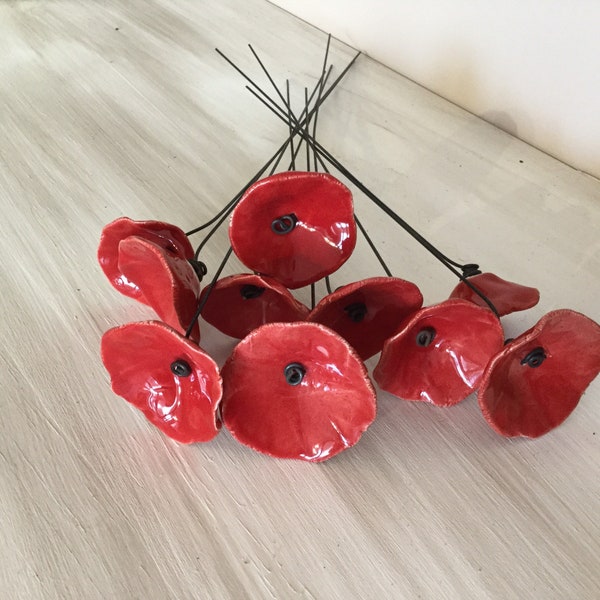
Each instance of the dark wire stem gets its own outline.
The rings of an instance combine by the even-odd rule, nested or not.
[[[233,209],[245,191],[250,185],[259,179],[273,161],[277,159],[276,164],[278,165],[282,158],[291,140],[300,130],[304,123],[304,119],[310,119],[313,113],[305,114],[303,113],[300,118],[300,123],[293,129],[288,138],[268,161],[265,165],[237,195],[214,217],[208,222],[187,232],[186,235],[189,236],[208,227],[218,219],[222,217],[217,226],[208,236],[208,240],[223,222],[227,216]],[[312,110],[314,113],[318,108],[334,90],[349,70],[361,53],[359,51],[338,77],[327,90],[324,96],[320,96],[319,103]],[[333,67],[330,66],[326,76],[319,80],[316,86],[324,87]],[[223,53],[216,49],[219,54],[231,64],[233,64]],[[315,87],[311,99],[319,88]],[[197,258],[201,248],[196,251],[195,256]],[[206,240],[203,240],[201,246],[205,246]],[[276,170],[274,166],[271,174]]]
[[[218,220],[216,224],[205,237],[196,249],[194,258],[197,260],[201,251],[207,243],[233,210],[247,189],[261,177],[268,168],[271,163],[274,163],[269,175],[274,173],[284,156],[288,145],[292,144],[294,136],[298,134],[306,119],[311,119],[312,113],[319,109],[317,104],[310,113],[305,109],[302,113],[299,121],[295,118],[297,125],[291,130],[287,140],[282,144],[278,150],[233,199],[214,217],[208,222],[192,230],[186,234],[188,236],[207,227]],[[358,55],[357,55],[328,89],[327,94],[321,97],[320,103],[323,103],[328,96],[338,84]],[[331,67],[324,77],[319,80],[311,96],[313,97],[319,87],[325,84],[331,72]],[[299,147],[292,153],[292,163],[294,164]]]
[[[262,101],[267,103],[273,111],[280,111],[279,117],[285,122],[289,123],[291,111],[289,92],[287,102],[286,100],[256,52],[250,44],[249,46],[251,51],[285,106],[287,113],[253,80],[230,59],[217,48],[217,52],[245,79],[250,83],[254,90],[250,86],[245,86]],[[321,97],[322,91],[329,76],[332,66],[325,75],[325,67],[328,54],[331,36],[328,36],[323,72],[302,113],[299,120],[295,118],[293,119],[298,127],[303,120],[304,114],[307,127],[310,122],[312,115],[331,92],[332,87]],[[358,52],[338,77],[332,86],[335,86],[342,79],[361,53]],[[319,103],[317,103],[312,112],[308,112],[308,105],[317,91],[319,92]],[[301,143],[292,153],[292,160],[288,170],[295,170],[295,162]]]
[[[232,247],[230,246],[222,261],[214,275],[212,280],[205,290],[205,292],[188,327],[185,333],[185,337],[189,338],[193,330],[194,326],[207,302],[211,292],[220,276],[232,253]]]
[[[311,283],[310,287],[311,289],[311,309],[314,309],[316,304],[316,288],[315,283]]]
[[[466,266],[453,260],[446,256],[434,246],[403,219],[384,203],[337,160],[318,142],[309,133],[303,125],[298,133],[306,140],[320,156],[324,158],[353,183],[370,199],[383,210],[398,224],[442,262],[447,265],[453,265],[459,268]],[[271,98],[271,103],[264,101],[259,95],[249,88],[248,89],[256,97],[279,118],[286,121],[288,117],[279,106],[275,110],[271,105],[273,101]]]
[[[270,74],[268,70],[252,46],[248,44],[251,51],[261,68],[282,102],[287,112],[290,131],[292,127],[292,120],[296,125],[299,121],[292,112],[291,105],[289,85],[289,80],[286,80],[286,99]],[[318,90],[318,97],[315,108],[315,115],[317,114],[321,98],[322,91],[331,72],[331,67],[327,70],[327,61],[330,45],[331,35],[329,33],[326,48],[325,57],[321,74],[316,86],[308,99],[306,95],[307,91],[305,87],[305,105],[300,117],[300,121],[305,115],[309,115],[309,105]],[[280,108],[264,91],[260,89],[254,81],[249,78],[246,74],[242,73],[245,79],[260,91],[263,97],[270,98],[272,107]],[[295,159],[298,151],[294,151],[293,146],[291,150],[292,158],[292,162],[289,170],[295,170]],[[307,127],[310,122],[310,115],[307,119]],[[246,85],[246,88],[252,91],[250,87]],[[236,70],[240,71],[236,66]]]
[[[455,267],[467,270],[474,265],[463,265],[449,259],[432,244],[382,201],[339,162],[316,142],[314,146],[321,156],[322,156],[357,187],[372,201],[395,222],[399,225],[463,282],[479,296],[485,302],[495,315],[499,318],[500,316],[495,306],[489,298],[468,280],[468,276],[464,273],[457,271]],[[313,143],[307,136],[309,143]]]
[[[371,238],[359,219],[355,213],[354,217],[356,224],[379,262],[384,271],[388,277],[392,277],[392,273],[385,262]]]
[[[309,173],[311,170],[311,165],[310,161],[311,147],[306,139],[306,169]],[[307,113],[308,111],[308,90],[305,86],[304,90],[305,106]],[[306,124],[307,130],[309,127],[311,122],[307,122]],[[295,118],[294,116],[294,120],[297,121]]]
[[[217,47],[216,52],[245,79],[246,79],[259,95],[275,109],[282,112],[281,118],[287,121],[287,115],[281,108],[263,89],[229,58],[221,51]],[[337,85],[338,80],[342,78],[360,54],[359,52],[340,75],[334,84]],[[257,59],[264,72],[266,69],[256,53],[252,47],[250,47],[253,54]],[[277,90],[280,97],[283,97],[271,77],[268,78]],[[323,101],[332,90],[330,87],[323,99]],[[307,122],[309,122],[312,115],[308,114],[306,116]],[[313,93],[316,93],[318,89],[318,83]],[[284,105],[286,105],[286,101],[283,99]],[[298,133],[299,129],[295,132]]]
[[[271,163],[274,163],[271,172],[272,175],[281,161],[290,142],[290,136],[279,149],[259,171],[255,175],[242,190],[213,217],[205,223],[185,233],[188,237],[208,227],[224,216],[226,218],[227,216],[235,206],[247,188],[259,178],[264,173]],[[207,236],[208,240],[214,232],[213,230]],[[221,220],[216,228],[217,230],[223,220]],[[206,238],[201,244],[203,246],[205,242]],[[196,258],[199,253],[197,251]]]
[[[387,276],[392,276],[392,273],[366,230],[355,214],[354,216],[356,223],[371,249],[382,267]],[[318,170],[318,164],[320,163],[323,170],[329,174],[330,171],[312,142],[316,142],[314,135],[310,136],[312,141],[306,144],[312,146],[315,154],[315,170]],[[252,93],[271,110],[273,109],[267,104],[251,89],[247,87],[248,90]],[[293,112],[288,111],[292,118],[294,118]],[[318,111],[315,111],[315,120],[318,113]],[[300,135],[306,135],[306,130],[304,130],[304,134]]]
[[[353,216],[359,229],[365,238],[369,246],[375,255],[387,276],[391,277],[393,275],[376,247],[368,233],[356,215]],[[314,170],[318,172],[319,162],[324,172],[328,173],[330,172],[324,161],[313,146],[314,156]],[[318,109],[315,113],[313,123],[313,132],[312,137],[316,142],[316,130],[318,115]],[[328,295],[332,293],[330,277],[326,275],[325,280],[325,284]],[[323,68],[325,69],[330,38],[330,34],[328,37],[328,44]],[[320,91],[316,101],[318,106],[320,95]]]
[[[198,260],[201,251],[216,232],[221,226],[233,210],[249,187],[252,185],[261,177],[272,162],[273,164],[270,174],[273,174],[280,163],[283,157],[293,135],[292,133],[286,142],[281,148],[279,153],[273,156],[269,162],[250,180],[226,206],[219,214],[220,216],[216,224],[206,235],[197,247],[194,254],[194,259]],[[210,221],[215,222],[214,218]]]
[[[426,249],[456,276],[478,295],[482,299],[499,319],[499,314],[496,308],[489,298],[467,279],[476,266],[472,264],[462,264],[452,260],[446,256],[380,199],[321,145],[311,136],[306,127],[300,128],[300,134],[319,156],[321,156],[357,187],[373,202],[395,222],[399,225]],[[279,119],[284,119],[281,114],[282,110],[273,110],[270,103],[262,101]],[[455,267],[460,268],[463,272],[458,272]],[[260,95],[254,94],[261,101]]]
[[[289,120],[288,124],[289,126],[290,137],[293,130],[293,122],[291,118],[290,97],[290,90],[289,81],[290,80],[286,79],[286,87],[287,103],[284,99],[284,103],[287,107]],[[296,171],[295,162],[295,155],[293,138],[291,136],[290,142],[291,164],[290,170]],[[279,94],[279,90],[273,81],[273,83]]]
[[[313,138],[316,139],[316,135],[318,116],[318,108],[320,104],[321,95],[325,84],[322,84],[319,89],[319,90],[316,102],[317,109],[315,112],[313,122]],[[323,75],[325,73],[328,57],[331,39],[331,33],[328,36],[326,48],[324,58],[322,70]],[[314,164],[317,165],[317,161],[318,155],[316,151],[314,153]]]
[[[386,263],[366,230],[355,213],[354,216],[355,222],[380,264],[387,276],[392,277],[392,274]],[[324,162],[314,146],[312,147],[315,154],[315,171],[318,170],[318,164],[319,162],[326,173],[330,172],[327,166]],[[328,292],[331,293],[330,283],[327,277],[326,279],[326,284]],[[312,138],[316,142],[316,128],[314,126]],[[318,110],[314,117],[316,125],[316,121],[318,114]]]
[[[290,116],[298,126],[299,122],[309,123],[312,117],[317,111],[318,113],[319,105],[315,105],[313,109],[309,111],[307,106],[304,107],[299,119],[295,117],[289,104],[285,106]],[[331,65],[327,72],[319,80],[309,98],[309,105],[312,100],[319,87],[325,85],[332,71],[332,67]],[[299,153],[302,144],[298,144],[292,158],[292,163],[295,161]],[[248,86],[245,88],[254,95],[257,94]],[[290,164],[288,170],[292,170],[292,164]],[[320,100],[322,104],[324,99]]]
[[[215,222],[222,216],[228,212],[229,208],[233,206],[237,201],[239,199],[239,195],[235,197],[226,205],[213,217],[205,223],[185,233],[188,237],[200,231],[205,229],[211,225]]]
[[[286,100],[281,92],[267,69],[250,43],[248,45],[251,51],[261,68],[276,91],[283,104],[289,107],[290,103],[289,90],[289,82],[288,85],[287,104]],[[245,75],[243,76],[250,81]]]
[[[266,102],[275,110],[280,112],[280,118],[287,121],[287,117],[286,113],[264,90],[219,49],[216,49],[217,53],[229,63],[242,77],[248,81],[258,94]],[[321,103],[326,99],[352,66],[362,52],[357,53],[321,98]],[[319,82],[318,81],[311,97],[319,90]],[[306,122],[309,122],[313,112],[306,114]],[[259,61],[263,69],[264,71],[264,65]],[[298,127],[296,132],[300,131],[300,127]],[[316,107],[312,108],[314,112]],[[252,53],[256,56],[256,52]],[[274,80],[270,79],[271,83]],[[278,92],[280,96],[282,95]]]
[[[288,146],[296,135],[309,123],[312,116],[344,77],[357,59],[361,53],[359,51],[327,90],[325,94],[320,97],[320,102],[309,111],[307,105],[304,110],[299,121],[294,117],[296,124],[285,141],[275,153],[246,185],[228,204],[222,211],[218,222],[204,239],[195,252],[195,258],[197,259],[201,250],[210,238],[233,210],[247,189],[262,176],[271,164],[275,161],[271,174],[275,171]],[[185,337],[189,338],[194,326],[204,307],[212,290],[232,253],[231,245],[213,278],[202,300],[199,304],[194,317],[185,333]],[[317,91],[323,87],[331,71],[331,66],[326,76],[320,78],[312,94],[311,99]],[[224,54],[217,49],[218,53],[247,78]],[[192,231],[199,231],[209,225],[205,224]],[[211,223],[215,222],[217,218],[212,218]],[[308,136],[305,141],[308,143]]]

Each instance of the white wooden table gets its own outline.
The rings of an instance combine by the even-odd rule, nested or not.
[[[289,77],[298,106],[305,85],[312,88],[320,71],[326,36],[261,0],[92,2],[79,0],[0,3],[0,268],[2,287],[0,451],[0,597],[7,600],[62,599],[312,598],[593,599],[600,596],[600,379],[592,384],[568,422],[536,441],[502,439],[485,424],[473,396],[451,410],[404,402],[381,392],[377,420],[356,447],[321,465],[271,459],[239,446],[225,431],[210,444],[185,447],[171,442],[112,392],[98,352],[102,332],[119,323],[153,318],[151,311],[115,293],[95,262],[100,228],[118,216],[169,221],[190,230],[226,204],[285,139],[287,129],[244,90],[244,81],[213,51],[216,45],[258,78],[261,72],[245,46],[250,41],[281,83]],[[552,308],[570,307],[600,321],[600,183],[543,154],[362,56],[320,111],[318,139],[376,193],[450,256],[541,290],[540,305],[505,319],[507,337],[521,333]],[[418,283],[428,304],[444,299],[456,282],[452,276],[358,192],[355,208],[396,275]],[[335,286],[382,272],[363,241],[352,259],[332,278]],[[225,227],[208,246],[205,259],[213,273],[227,245]],[[207,328],[202,342],[222,361],[232,344]],[[337,75],[355,52],[334,40],[330,54]],[[241,269],[233,260],[228,273]]]

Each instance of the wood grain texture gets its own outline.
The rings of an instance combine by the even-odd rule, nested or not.
[[[600,380],[593,382],[573,416],[560,428],[538,441],[504,440],[487,427],[473,397],[449,410],[406,403],[380,393],[378,419],[355,448],[320,466],[270,459],[236,444],[226,432],[209,444],[183,447],[169,441],[112,392],[98,352],[102,332],[116,324],[153,317],[151,311],[117,294],[103,277],[95,257],[101,226],[124,214],[136,219],[164,219],[188,229],[208,219],[244,185],[286,137],[285,128],[243,89],[244,82],[212,51],[216,45],[257,76],[261,74],[244,44],[251,42],[281,82],[290,78],[297,103],[319,74],[326,36],[261,0],[219,2],[172,0],[117,2],[15,0],[0,3],[0,279],[2,388],[0,418],[0,598],[12,599],[312,598],[595,599],[600,588]],[[600,321],[600,184],[483,122],[363,56],[319,115],[319,139],[372,189],[454,259],[477,262],[504,277],[540,288],[540,306],[505,319],[507,338],[523,331],[549,310],[568,306]],[[444,298],[456,281],[357,192],[356,210],[397,275],[418,283],[428,304]],[[332,278],[335,286],[382,272],[362,240],[353,258]],[[206,327],[202,343],[222,361],[233,345]],[[214,271],[227,245],[225,229],[209,245],[204,259]],[[355,52],[335,41],[331,57],[338,73]]]

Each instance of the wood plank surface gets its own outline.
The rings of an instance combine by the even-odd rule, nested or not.
[[[261,74],[246,45],[250,41],[281,84],[289,77],[296,107],[319,76],[327,36],[262,0],[47,1],[15,0],[0,2],[0,278],[2,289],[0,432],[0,597],[4,599],[334,599],[596,599],[600,592],[600,381],[596,379],[567,423],[539,440],[505,440],[488,428],[473,396],[450,410],[406,402],[380,392],[377,419],[356,447],[321,465],[272,459],[237,444],[226,431],[207,445],[181,446],[168,440],[113,392],[99,356],[100,337],[110,326],[154,317],[152,311],[114,292],[97,265],[96,250],[101,228],[118,216],[169,221],[187,230],[209,219],[238,192],[286,138],[286,128],[244,89],[245,81],[213,51],[217,46],[259,79]],[[319,113],[319,140],[367,185],[451,257],[541,289],[540,305],[504,319],[507,338],[521,333],[551,309],[569,307],[600,321],[600,183],[520,142],[362,55]],[[356,210],[396,275],[418,283],[428,304],[445,299],[456,280],[355,189]],[[332,278],[334,286],[383,273],[362,239],[353,257]],[[222,362],[235,343],[203,325],[203,345]],[[225,227],[208,244],[204,259],[213,274],[228,245]],[[338,75],[356,52],[333,39],[330,58]],[[233,260],[227,273],[242,270]]]

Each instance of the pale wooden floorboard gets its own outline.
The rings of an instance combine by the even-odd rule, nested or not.
[[[244,449],[225,432],[210,444],[184,447],[171,443],[112,392],[98,352],[102,332],[116,324],[153,317],[150,311],[118,295],[106,282],[94,257],[101,227],[118,216],[171,221],[187,230],[209,218],[245,184],[285,138],[285,128],[244,90],[244,81],[213,52],[216,45],[259,77],[245,44],[251,42],[282,83],[289,76],[298,105],[305,85],[313,87],[321,65],[326,36],[261,0],[107,2],[20,0],[0,3],[0,158],[2,361],[0,460],[0,597],[8,599],[310,598],[595,599],[600,588],[600,381],[595,381],[570,419],[552,434],[535,441],[506,441],[486,426],[473,397],[449,411],[406,403],[380,393],[378,419],[356,447],[323,465],[274,460]],[[540,288],[540,306],[505,319],[507,337],[523,332],[548,310],[569,306],[600,321],[600,183],[518,141],[362,56],[320,113],[319,138],[371,188],[453,258],[476,262],[504,277]],[[419,283],[428,304],[443,299],[455,283],[451,276],[357,192],[356,209],[397,275]],[[362,241],[353,257],[332,280],[335,286],[382,272]],[[228,243],[225,228],[209,245],[204,259],[214,271]],[[222,361],[232,346],[209,330],[202,341]],[[355,52],[334,40],[331,55],[337,74]]]

